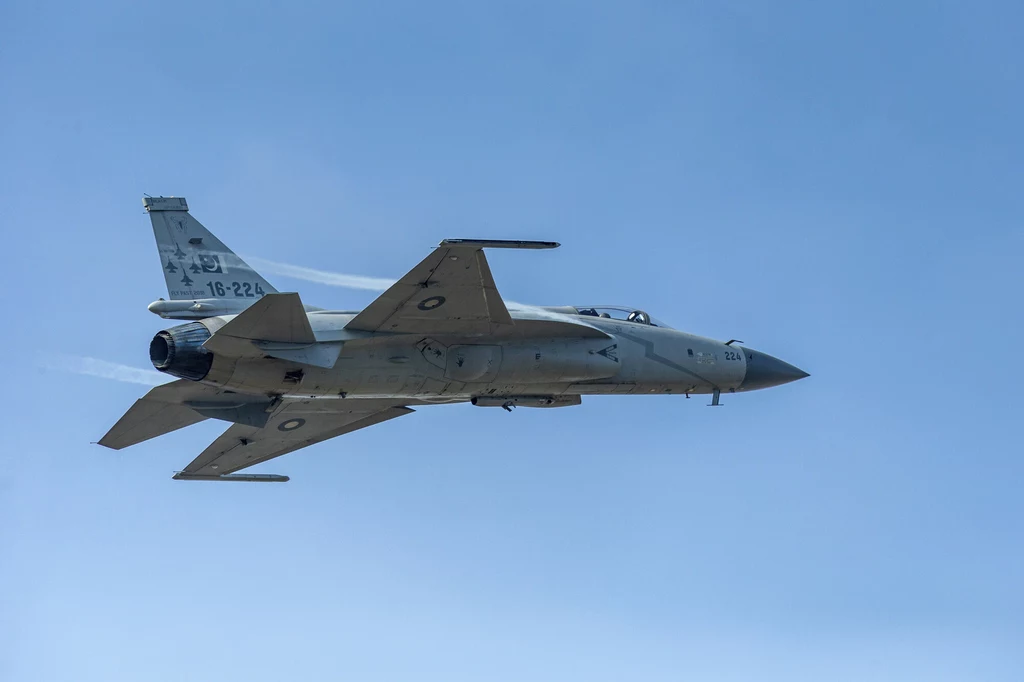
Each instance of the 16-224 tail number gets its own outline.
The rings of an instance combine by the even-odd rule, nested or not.
[[[262,297],[265,293],[259,283],[241,282],[232,282],[228,283],[216,282],[207,282],[207,286],[212,295],[219,297],[224,297],[228,295],[228,289],[230,288],[232,294],[236,297]]]

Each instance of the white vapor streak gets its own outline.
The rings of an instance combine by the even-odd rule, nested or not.
[[[277,262],[257,257],[245,256],[244,258],[253,269],[282,276],[326,285],[373,291],[383,291],[389,288],[396,280],[391,279],[331,272],[319,270],[291,264]]]
[[[356,275],[319,270],[291,264],[272,261],[253,256],[245,256],[244,260],[254,269],[287,277],[333,286],[373,291],[384,291],[395,283],[394,279]],[[505,299],[505,305],[522,308],[535,308],[526,304],[521,304]],[[535,309],[540,313],[547,313],[539,309]]]
[[[169,378],[165,375],[154,370],[142,369],[89,357],[64,355],[58,354],[45,358],[43,365],[48,369],[68,372],[128,383],[156,386],[168,382]]]

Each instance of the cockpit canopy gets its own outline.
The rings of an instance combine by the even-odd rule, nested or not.
[[[610,319],[637,324],[670,328],[668,325],[654,318],[644,311],[636,308],[617,306],[572,306],[577,315]]]

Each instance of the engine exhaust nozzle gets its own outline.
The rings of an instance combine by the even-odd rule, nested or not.
[[[214,355],[203,347],[203,343],[210,338],[211,333],[203,324],[196,322],[174,327],[157,333],[150,344],[150,359],[157,370],[182,378],[199,381],[205,378],[212,365]]]

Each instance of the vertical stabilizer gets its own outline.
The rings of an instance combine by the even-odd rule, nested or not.
[[[144,197],[143,204],[150,215],[170,300],[225,299],[254,300],[278,291],[226,246],[189,213],[186,199],[179,197]]]

